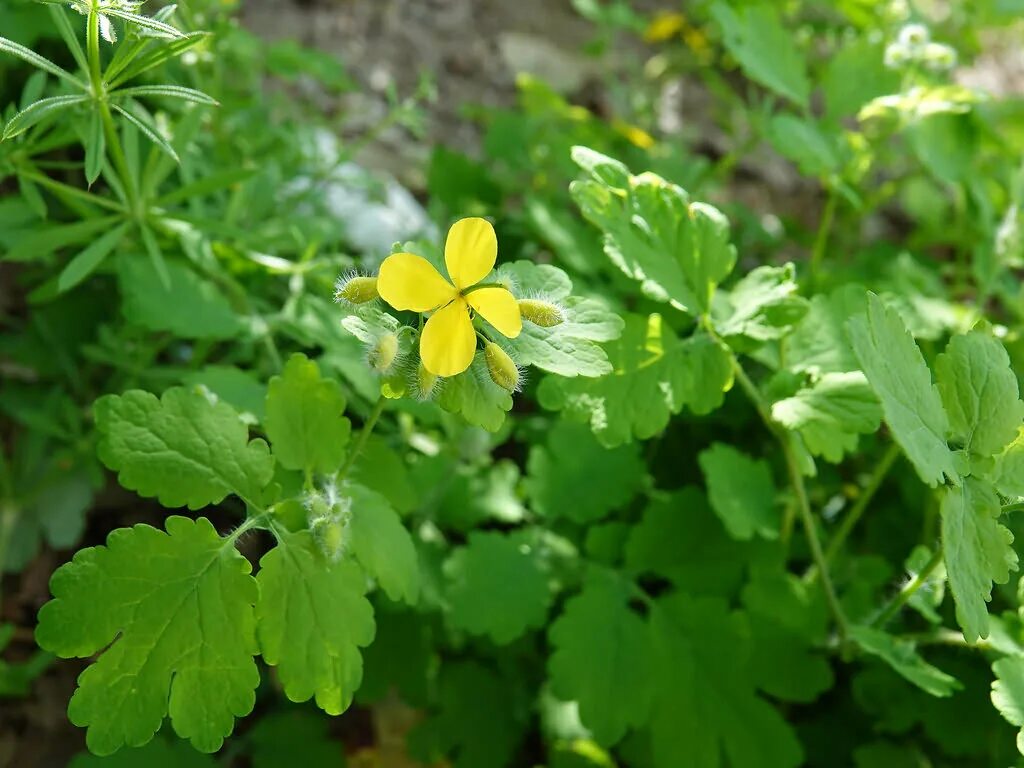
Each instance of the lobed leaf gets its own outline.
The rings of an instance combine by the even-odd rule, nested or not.
[[[202,752],[215,752],[233,729],[234,719],[251,712],[260,675],[252,657],[256,652],[253,611],[259,593],[248,561],[219,536],[208,520],[171,516],[166,521],[166,532],[142,524],[112,532],[104,545],[81,550],[54,574],[50,584],[54,599],[41,608],[35,637],[40,646],[64,658],[99,656],[80,676],[67,712],[72,723],[86,728],[89,750],[104,756],[126,746],[140,746],[151,740],[167,714],[176,733]]]
[[[213,402],[200,392],[179,387],[167,390],[160,399],[148,392],[131,390],[121,395],[106,395],[95,402],[94,411],[99,441],[96,451],[104,464],[117,473],[121,485],[146,497],[156,497],[164,506],[197,509],[220,502],[232,493],[247,501],[258,497],[273,475],[273,459],[265,442],[258,439],[249,442],[247,428],[232,408],[224,402]]]
[[[276,460],[287,469],[324,473],[334,473],[341,465],[351,433],[351,423],[343,415],[347,403],[337,381],[322,378],[318,365],[299,352],[289,358],[281,374],[270,379],[266,398],[264,424]]]
[[[959,474],[946,440],[949,424],[938,389],[932,382],[929,370],[920,351],[895,310],[889,307],[875,294],[869,293],[866,315],[851,319],[847,325],[855,354],[869,382],[879,398],[885,418],[898,442],[925,483],[933,487],[942,483],[945,477],[955,484],[959,483]]]
[[[321,555],[308,531],[293,533],[277,530],[278,545],[261,558],[257,580],[261,596],[256,607],[256,630],[262,655],[267,664],[276,667],[286,695],[291,701],[303,702],[315,697],[316,704],[328,714],[337,715],[347,709],[362,678],[362,659],[358,648],[373,642],[375,630],[372,607],[365,597],[365,579],[357,566],[349,562],[329,562]]]

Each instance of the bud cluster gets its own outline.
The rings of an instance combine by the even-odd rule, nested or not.
[[[309,529],[324,557],[333,562],[339,561],[348,549],[351,536],[350,528],[352,500],[341,494],[333,483],[329,483],[320,491],[309,492],[303,502],[306,508]]]
[[[921,24],[911,23],[903,26],[898,33],[896,41],[887,46],[885,52],[885,65],[892,69],[900,69],[912,64],[921,64],[928,70],[937,72],[950,70],[957,64],[957,53],[951,46],[931,41],[928,28]]]

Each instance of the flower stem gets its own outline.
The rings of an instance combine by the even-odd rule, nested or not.
[[[909,600],[928,580],[932,573],[943,561],[943,551],[940,545],[921,571],[909,582],[884,606],[870,623],[871,626],[882,627],[896,615],[899,611]]]
[[[834,189],[830,189],[828,195],[813,245],[810,266],[810,285],[813,289],[818,283],[824,255],[834,220],[838,201],[838,196]]]
[[[825,550],[825,562],[831,562],[842,545],[861,518],[900,454],[900,449],[897,443],[892,443],[874,469],[870,478],[858,498],[840,524]]]
[[[754,405],[768,429],[776,437],[783,451],[791,486],[796,497],[796,508],[806,535],[813,560],[821,577],[822,587],[827,601],[836,623],[841,645],[845,640],[848,630],[848,623],[836,593],[815,526],[803,478],[790,436],[772,417],[763,397],[755,384],[748,376],[734,353],[732,358],[735,377],[741,388]]]
[[[339,482],[345,478],[363,449],[379,418],[387,402],[385,397],[381,396],[376,403],[370,413],[365,422],[353,448],[350,450],[345,462],[337,476]]]

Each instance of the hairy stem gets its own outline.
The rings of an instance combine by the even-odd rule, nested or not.
[[[943,549],[939,547],[918,574],[909,582],[883,607],[871,622],[871,626],[882,627],[897,614],[900,610],[909,600],[928,580],[932,573],[943,561]]]
[[[791,485],[796,498],[796,510],[802,523],[814,563],[821,577],[822,587],[831,611],[836,622],[840,643],[844,641],[847,635],[848,623],[836,593],[815,526],[803,478],[790,436],[772,417],[762,395],[754,383],[748,376],[737,358],[734,354],[732,358],[735,377],[741,388],[754,405],[765,424],[779,442],[783,452]]]
[[[363,449],[377,422],[386,404],[386,399],[381,395],[371,411],[364,424],[355,444],[349,452],[344,464],[339,472],[337,476],[339,482],[345,478]]]
[[[856,501],[850,509],[831,538],[825,552],[825,561],[830,563],[861,518],[900,454],[899,445],[892,443],[874,469],[871,476]]]

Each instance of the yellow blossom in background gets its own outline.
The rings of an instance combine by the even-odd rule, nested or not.
[[[424,367],[432,374],[443,377],[454,376],[466,370],[472,362],[476,349],[476,332],[472,324],[471,310],[475,310],[497,330],[511,339],[518,336],[523,325],[517,301],[506,288],[494,285],[479,285],[493,269],[497,254],[497,240],[492,224],[481,218],[473,217],[459,220],[450,229],[446,240],[444,256],[448,279],[443,276],[425,258],[409,253],[394,254],[385,259],[380,269],[377,285],[381,298],[395,309],[433,313],[426,322],[420,338],[420,354]]]
[[[651,43],[663,42],[677,35],[687,26],[687,20],[680,12],[674,12],[663,11],[656,14],[651,20],[645,30],[643,36],[645,41]]]

